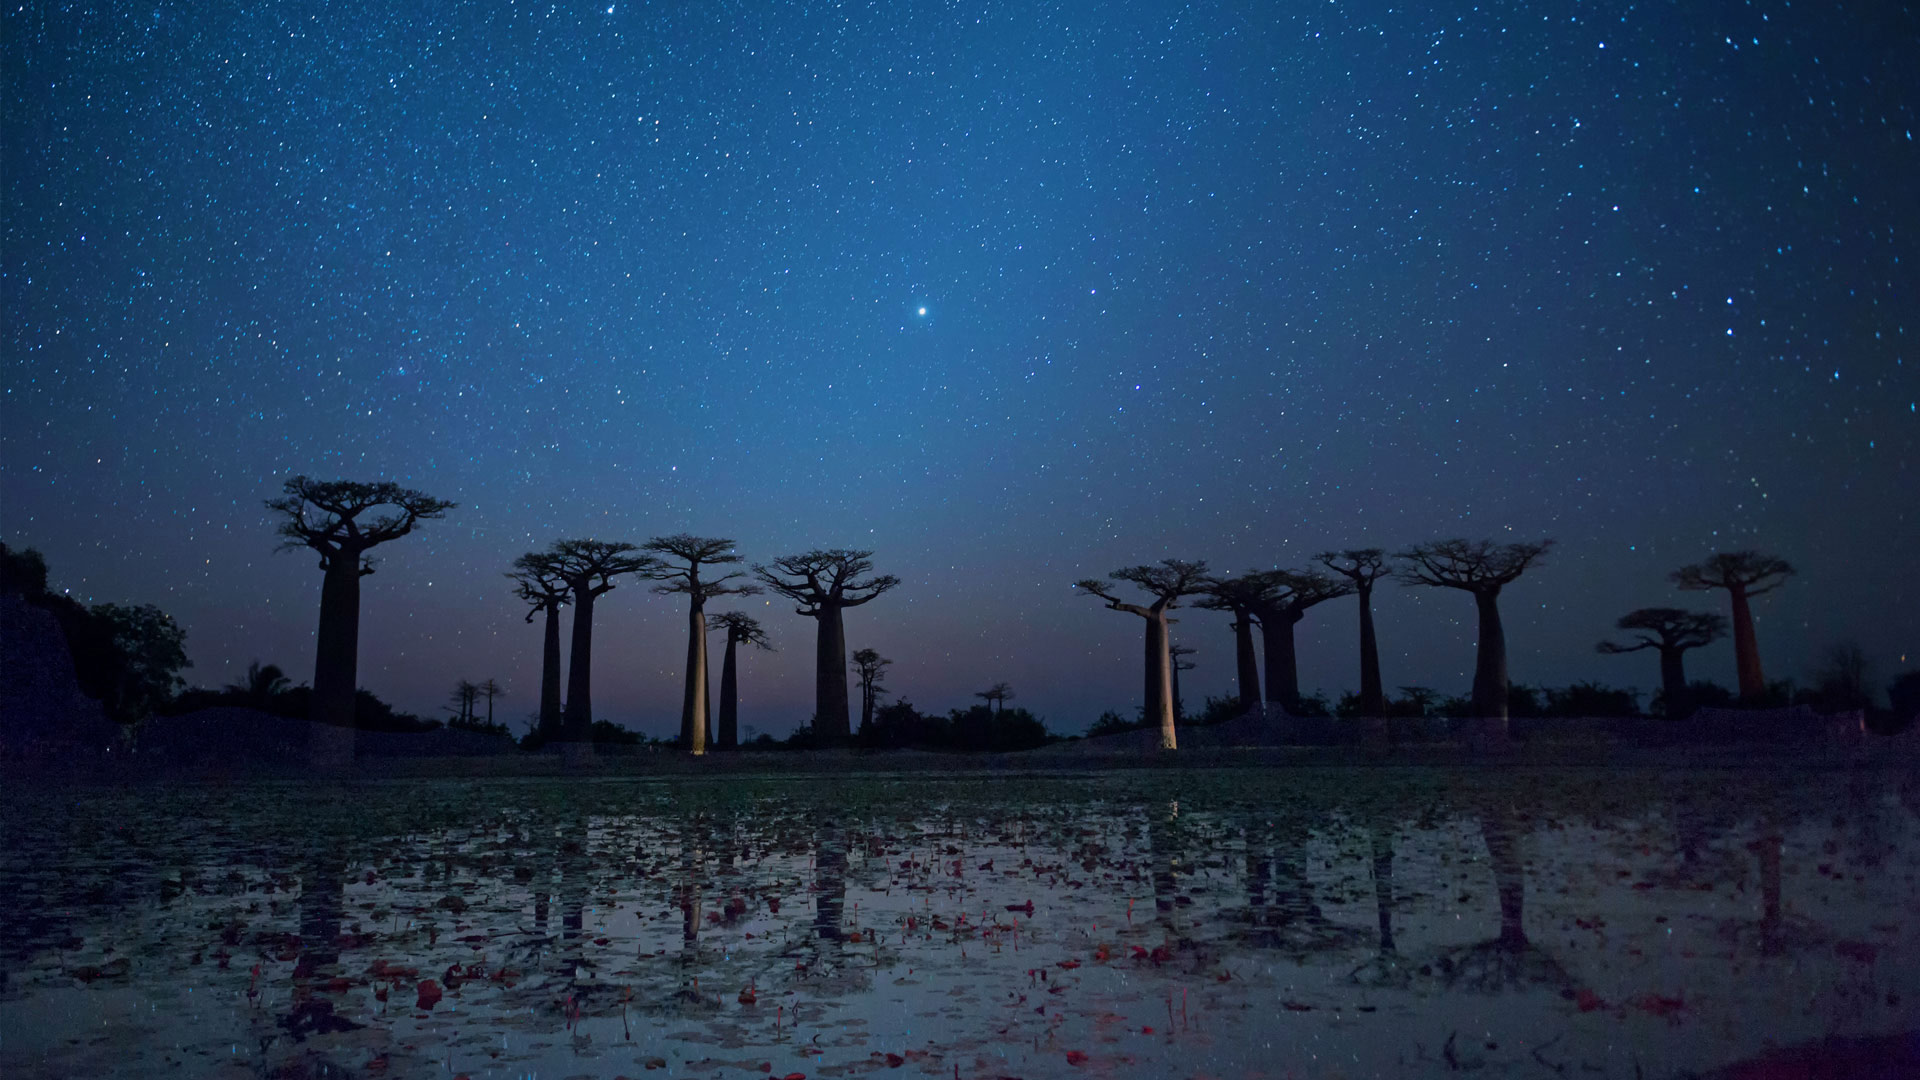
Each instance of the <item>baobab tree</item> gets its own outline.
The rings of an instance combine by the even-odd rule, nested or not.
[[[1727,630],[1727,619],[1719,615],[1693,612],[1672,608],[1641,608],[1621,617],[1616,624],[1620,630],[1640,631],[1632,645],[1603,640],[1596,645],[1596,651],[1605,654],[1623,654],[1651,648],[1659,652],[1665,713],[1669,719],[1680,719],[1690,712],[1683,656],[1686,650],[1707,645],[1724,636]]]
[[[1395,556],[1408,562],[1395,574],[1404,584],[1454,588],[1473,595],[1478,615],[1478,640],[1476,666],[1472,689],[1472,705],[1485,737],[1503,741],[1507,733],[1508,672],[1505,639],[1497,604],[1500,591],[1543,558],[1554,542],[1498,544],[1490,540],[1449,539],[1414,546]]]
[[[284,496],[265,502],[268,509],[284,517],[276,530],[283,540],[278,550],[313,549],[324,573],[309,719],[336,730],[313,748],[318,763],[341,764],[352,759],[357,685],[357,655],[361,578],[375,572],[369,550],[409,534],[420,522],[442,517],[457,504],[388,482],[320,481],[297,475],[284,483]],[[396,509],[361,520],[382,506]]]
[[[1731,605],[1731,628],[1735,648],[1740,702],[1750,705],[1764,702],[1766,686],[1758,653],[1749,601],[1753,597],[1775,590],[1797,571],[1782,558],[1751,551],[1715,553],[1704,561],[1675,571],[1669,576],[1678,588],[1689,591],[1723,589],[1728,592]]]
[[[1172,676],[1167,611],[1178,606],[1178,599],[1205,591],[1209,577],[1206,562],[1165,559],[1159,563],[1122,568],[1109,574],[1111,581],[1131,583],[1146,592],[1151,600],[1145,605],[1124,602],[1114,594],[1108,582],[1097,579],[1082,579],[1073,586],[1101,599],[1109,609],[1137,615],[1145,620],[1143,713],[1149,724],[1159,727],[1161,749],[1175,750],[1177,746],[1172,699]]]
[[[1319,604],[1351,593],[1354,587],[1317,571],[1269,570],[1250,575],[1264,586],[1252,594],[1259,600],[1253,610],[1261,629],[1266,676],[1266,700],[1291,711],[1299,708],[1300,698],[1294,630],[1309,609]]]
[[[708,668],[705,607],[708,600],[721,596],[758,594],[762,589],[743,580],[744,572],[734,571],[703,578],[702,568],[741,563],[742,557],[733,552],[733,539],[700,537],[684,534],[652,538],[643,545],[644,551],[676,561],[663,561],[647,575],[660,582],[653,591],[661,595],[684,594],[689,598],[689,632],[680,737],[681,746],[697,757],[706,752],[708,714]]]
[[[1170,642],[1169,648],[1172,696],[1176,721],[1184,721],[1184,709],[1180,686],[1180,672],[1194,670],[1197,665],[1185,658],[1198,652],[1192,647]]]
[[[514,560],[514,571],[506,575],[516,585],[515,594],[530,606],[525,620],[530,624],[538,614],[544,614],[542,672],[537,731],[543,742],[556,741],[561,734],[561,659],[559,609],[570,601],[571,590],[544,553],[527,553]]]
[[[727,635],[723,654],[717,734],[718,749],[731,750],[738,748],[737,646],[745,644],[767,651],[773,650],[758,620],[741,612],[729,611],[713,616],[709,623],[711,629],[724,630]]]
[[[818,549],[774,560],[770,565],[756,565],[753,572],[768,588],[799,603],[796,613],[816,620],[816,707],[812,730],[824,742],[842,741],[849,737],[847,670],[843,612],[847,608],[862,605],[897,586],[901,581],[893,575],[866,576],[872,571],[871,550]]]
[[[1270,601],[1274,585],[1270,578],[1255,571],[1238,577],[1208,579],[1204,593],[1195,606],[1207,609],[1230,612],[1234,618],[1230,626],[1234,636],[1240,708],[1244,712],[1257,708],[1261,701],[1259,668],[1253,643],[1253,630],[1257,622],[1256,612]]]
[[[997,682],[984,691],[978,692],[973,695],[986,701],[996,717],[1003,710],[1005,702],[1012,699],[1015,695],[1013,688],[1007,682]]]
[[[1376,718],[1386,716],[1386,701],[1383,688],[1371,603],[1371,594],[1376,581],[1390,572],[1383,549],[1367,548],[1324,552],[1315,557],[1328,569],[1348,579],[1359,599],[1360,611],[1359,631],[1360,645],[1360,707],[1362,716]]]
[[[596,599],[615,588],[614,579],[627,574],[646,576],[659,569],[662,564],[631,543],[603,541],[589,538],[556,541],[541,557],[572,594],[573,613],[566,700],[563,713],[561,734],[564,741],[579,747],[590,747],[592,738],[591,667],[593,611]]]
[[[880,682],[884,668],[891,665],[893,660],[882,657],[875,649],[863,648],[852,653],[852,662],[861,690],[861,717],[860,732],[866,732],[872,723],[878,696],[887,690]]]

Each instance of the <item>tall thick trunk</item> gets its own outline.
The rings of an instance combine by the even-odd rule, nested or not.
[[[1150,724],[1159,728],[1161,750],[1173,750],[1177,748],[1176,728],[1172,706],[1171,675],[1171,662],[1167,621],[1164,613],[1147,617],[1145,653],[1147,662],[1145,714]]]
[[[591,681],[592,618],[595,598],[589,590],[579,589],[575,594],[569,663],[567,697],[563,718],[563,739],[569,743],[591,744],[592,713],[590,685]]]
[[[707,749],[708,723],[707,691],[708,687],[706,629],[703,604],[696,598],[690,606],[689,631],[681,724],[681,745],[696,756],[704,755]]]
[[[1177,723],[1185,720],[1184,708],[1180,686],[1179,666],[1177,661],[1171,661],[1169,670],[1170,690],[1175,718]]]
[[[545,619],[543,649],[543,661],[538,729],[544,742],[558,739],[561,729],[561,659],[560,630],[557,604],[548,604],[545,608]]]
[[[1508,681],[1506,647],[1503,629],[1497,605],[1498,590],[1474,592],[1479,625],[1476,666],[1472,692],[1472,703],[1476,717],[1482,721],[1481,731],[1490,738],[1505,739],[1508,727]]]
[[[1263,648],[1266,670],[1266,701],[1277,703],[1290,710],[1297,709],[1299,700],[1297,665],[1294,643],[1294,629],[1299,617],[1289,617],[1285,612],[1273,612],[1261,618]]]
[[[721,750],[732,750],[738,747],[738,708],[736,655],[738,646],[730,632],[724,651],[719,698],[718,745]]]
[[[1732,626],[1737,666],[1740,703],[1749,705],[1762,703],[1766,696],[1766,685],[1759,657],[1748,597],[1744,587],[1735,586],[1729,589],[1732,611]]]
[[[360,571],[358,555],[343,553],[333,556],[323,580],[312,693],[310,701],[310,717],[314,722],[346,728],[355,727],[355,695],[357,687],[357,645],[360,602]]]
[[[816,616],[817,622],[816,704],[814,730],[816,737],[825,741],[844,740],[849,734],[849,703],[843,617],[843,610],[839,606],[822,604]]]
[[[860,732],[865,733],[872,723],[876,696],[872,688],[872,682],[863,680],[861,687],[861,698],[862,702]]]
[[[1667,719],[1677,720],[1685,717],[1692,712],[1687,698],[1689,693],[1684,672],[1683,649],[1675,647],[1659,647],[1662,681],[1664,712]]]
[[[1359,585],[1357,590],[1360,604],[1360,702],[1362,715],[1371,718],[1385,717],[1386,710],[1373,617],[1371,610],[1371,583]]]
[[[1242,615],[1236,618],[1232,625],[1234,634],[1240,707],[1242,713],[1259,707],[1261,699],[1259,670],[1255,655],[1251,620],[1249,616]]]

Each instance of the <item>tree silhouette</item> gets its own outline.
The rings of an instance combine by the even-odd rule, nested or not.
[[[1254,595],[1259,599],[1253,611],[1261,627],[1266,676],[1266,699],[1294,712],[1301,711],[1302,699],[1299,691],[1294,629],[1310,608],[1326,601],[1349,594],[1354,588],[1317,571],[1269,570],[1252,575],[1264,584]]]
[[[1669,575],[1678,588],[1689,591],[1724,589],[1730,596],[1732,633],[1735,647],[1740,699],[1743,704],[1758,704],[1766,699],[1767,689],[1758,653],[1749,602],[1751,598],[1774,590],[1797,571],[1787,562],[1777,557],[1752,551],[1715,553],[1703,562],[1686,566]]]
[[[265,502],[268,509],[283,516],[276,532],[283,538],[279,550],[308,548],[318,553],[323,578],[310,716],[316,722],[350,729],[354,723],[361,577],[375,572],[369,550],[409,534],[422,521],[442,517],[457,505],[389,482],[319,481],[298,475],[284,483],[285,496]],[[324,757],[351,756],[351,742],[333,745]],[[386,505],[398,509],[363,522],[361,516]]]
[[[449,702],[454,708],[456,724],[467,724],[473,719],[475,704],[479,695],[479,687],[469,680],[460,679],[449,696]]]
[[[1359,599],[1360,611],[1360,714],[1367,717],[1384,717],[1387,712],[1371,606],[1371,594],[1376,581],[1390,572],[1383,549],[1367,548],[1324,552],[1315,557],[1328,569],[1349,579]]]
[[[737,645],[747,644],[768,651],[772,649],[759,622],[742,612],[731,611],[715,615],[709,622],[709,627],[726,631],[721,680],[717,740],[719,749],[732,750],[738,747]]]
[[[244,698],[248,703],[257,707],[264,707],[276,697],[292,688],[292,682],[277,665],[261,663],[257,658],[250,662],[243,680],[228,684],[224,689],[226,693]]]
[[[626,574],[648,575],[662,566],[657,559],[641,553],[633,543],[600,541],[595,539],[560,540],[539,556],[552,573],[572,592],[573,614],[566,701],[563,712],[561,736],[566,742],[591,746],[593,724],[591,700],[591,662],[593,605],[598,598],[614,588],[613,579]]]
[[[1468,592],[1474,597],[1478,616],[1477,658],[1471,698],[1473,711],[1483,723],[1483,734],[1503,741],[1507,731],[1507,701],[1508,681],[1506,645],[1497,603],[1500,591],[1543,558],[1554,542],[1496,544],[1490,540],[1449,539],[1414,546],[1395,556],[1408,562],[1395,575],[1405,584],[1452,588]]]
[[[1683,653],[1690,649],[1705,646],[1725,635],[1728,622],[1723,616],[1659,607],[1638,609],[1621,617],[1616,624],[1620,630],[1640,631],[1631,645],[1605,641],[1596,644],[1596,651],[1605,654],[1622,654],[1651,648],[1659,651],[1663,693],[1663,704],[1668,719],[1679,719],[1692,712],[1684,669]]]
[[[1206,563],[1164,559],[1160,563],[1122,568],[1108,575],[1112,581],[1132,583],[1152,597],[1146,606],[1124,602],[1114,595],[1109,584],[1098,579],[1083,579],[1074,586],[1104,601],[1109,609],[1137,615],[1145,620],[1143,718],[1152,726],[1158,726],[1162,750],[1177,749],[1172,697],[1172,675],[1167,612],[1177,606],[1178,599],[1205,591],[1208,579]]]
[[[878,696],[887,690],[880,682],[884,668],[891,665],[893,661],[883,657],[874,649],[865,648],[852,653],[852,660],[861,688],[861,720],[860,731],[864,736],[872,723]]]
[[[975,693],[973,696],[983,699],[992,708],[994,716],[998,716],[1004,708],[1004,703],[1015,696],[1013,689],[1007,682],[997,682],[984,691]]]
[[[487,710],[487,718],[486,723],[489,728],[494,727],[493,710],[493,702],[498,698],[503,698],[507,696],[506,690],[493,678],[489,677],[476,686],[476,691],[478,695],[486,700]]]
[[[557,741],[561,733],[562,716],[560,631],[558,617],[559,609],[571,600],[571,590],[548,554],[529,552],[514,561],[515,570],[506,576],[516,584],[516,595],[530,606],[525,620],[530,624],[537,614],[544,614],[542,679],[536,732],[541,742]]]
[[[818,549],[773,560],[771,565],[756,565],[753,572],[767,587],[799,603],[796,613],[816,620],[816,705],[813,728],[816,738],[830,742],[849,738],[847,671],[843,613],[846,608],[862,605],[897,586],[900,579],[891,575],[861,577],[872,571],[871,550]]]
[[[1230,627],[1234,635],[1240,706],[1242,711],[1252,710],[1261,703],[1260,676],[1253,643],[1253,630],[1257,620],[1256,611],[1267,604],[1274,586],[1271,579],[1255,571],[1238,577],[1208,579],[1204,596],[1194,606],[1206,609],[1230,612],[1234,617]]]
[[[741,563],[742,557],[732,552],[734,541],[726,538],[696,537],[685,533],[649,539],[643,549],[679,562],[664,562],[648,575],[661,583],[653,589],[661,595],[684,594],[689,598],[689,631],[680,736],[680,745],[696,757],[706,752],[708,708],[707,694],[708,680],[705,604],[712,598],[728,595],[748,595],[760,593],[760,587],[740,580],[745,574],[736,570],[709,579],[702,577],[702,568]]]
[[[1195,648],[1170,642],[1169,649],[1171,681],[1171,691],[1176,721],[1185,721],[1184,710],[1180,687],[1180,671],[1195,670],[1196,664],[1184,658],[1198,652]]]

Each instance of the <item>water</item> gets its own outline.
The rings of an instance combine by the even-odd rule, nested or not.
[[[408,782],[10,793],[0,797],[0,1075],[31,1076],[669,1077],[926,1076],[1361,1077],[1468,1071],[1484,1076],[1666,1076],[1699,1073],[1826,1038],[1825,1052],[1911,1053],[1912,1044],[1865,1041],[1919,1028],[1920,783],[1907,774],[1330,769],[1177,773]]]

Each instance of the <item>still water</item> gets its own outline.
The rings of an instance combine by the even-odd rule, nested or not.
[[[275,1077],[1040,1077],[1685,1076],[1816,1052],[1831,1060],[1904,1061],[1920,1023],[1920,781],[1908,773],[1325,769],[1027,775],[851,776],[642,780],[405,781],[325,786],[270,784],[0,794],[0,1076]]]

